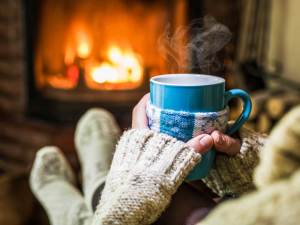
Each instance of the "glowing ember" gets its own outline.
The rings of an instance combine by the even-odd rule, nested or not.
[[[118,83],[135,82],[139,82],[142,78],[143,72],[141,63],[138,56],[130,50],[124,51],[116,47],[111,47],[108,51],[108,61],[102,63],[98,66],[92,68],[91,72],[91,76],[94,81],[98,83]]]
[[[50,85],[50,86],[61,89],[70,89],[74,88],[77,84],[79,76],[79,69],[75,65],[71,65],[66,68],[66,75],[58,74],[54,76],[50,76],[47,80]]]

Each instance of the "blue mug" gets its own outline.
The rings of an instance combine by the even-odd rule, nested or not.
[[[218,77],[209,75],[191,74],[169,74],[152,77],[150,81],[150,104],[161,111],[159,118],[160,124],[152,124],[151,118],[148,117],[150,122],[149,126],[151,129],[156,127],[160,132],[168,134],[178,139],[186,142],[194,136],[196,136],[191,129],[193,125],[191,115],[198,115],[199,113],[205,115],[210,115],[210,120],[214,116],[216,112],[222,112],[222,110],[226,110],[228,103],[231,99],[236,97],[241,99],[243,103],[243,111],[234,124],[227,128],[226,129],[226,134],[230,135],[237,131],[247,120],[249,118],[251,110],[251,101],[250,97],[245,91],[238,89],[233,89],[225,92],[225,79]],[[216,151],[213,148],[203,155],[201,162],[199,163],[187,177],[188,181],[198,180],[205,177],[208,173],[212,166],[215,158]],[[184,130],[178,132],[178,128],[175,133],[171,126],[176,125],[178,117],[179,119],[182,114],[184,121]],[[171,113],[169,112],[183,112],[175,117],[170,117]],[[163,128],[161,124],[169,125],[168,129]],[[227,125],[227,119],[224,121]],[[218,120],[216,116],[214,120]]]

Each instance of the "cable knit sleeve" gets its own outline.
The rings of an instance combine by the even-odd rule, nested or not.
[[[201,155],[197,153],[183,142],[177,140],[167,135],[145,129],[139,130],[135,128],[124,133],[116,149],[110,171],[107,176],[106,183],[101,198],[100,202],[95,213],[93,224],[97,225],[100,224],[107,225],[111,224],[134,225],[152,224],[158,218],[168,205],[172,196],[191,170],[201,159]]]
[[[247,192],[254,189],[253,179],[253,175],[254,169],[257,165],[259,160],[259,153],[264,145],[266,136],[256,133],[246,128],[241,128],[239,134],[242,144],[241,148],[240,153],[234,156],[229,156],[224,154],[218,153],[216,157],[216,161],[214,167],[210,172],[208,176],[202,180],[207,186],[220,196],[228,195],[240,195],[245,192]]]

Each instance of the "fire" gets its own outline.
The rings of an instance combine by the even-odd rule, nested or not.
[[[88,41],[87,35],[81,35],[77,42],[76,46],[72,45],[72,43],[66,45],[64,59],[65,66],[63,72],[50,76],[48,76],[47,81],[50,86],[61,89],[71,89],[76,88],[80,79],[85,81],[86,87],[92,89],[99,90],[103,89],[107,90],[130,89],[136,88],[141,84],[143,75],[143,66],[140,57],[130,49],[124,49],[114,46],[110,47],[104,56],[100,57],[96,55],[91,55],[91,42]],[[99,61],[104,58],[105,60]]]
[[[119,0],[103,1],[90,0],[82,1],[63,1],[43,0],[39,5],[39,21],[36,36],[34,60],[34,70],[38,89],[48,88],[52,89],[84,91],[89,94],[91,90],[95,91],[108,90],[127,90],[141,87],[145,79],[153,75],[167,72],[167,65],[162,54],[157,54],[157,41],[163,32],[169,18],[175,30],[176,26],[185,25],[186,15],[185,1],[173,1],[169,4],[163,4],[159,1],[151,1],[151,7],[144,1],[130,1],[130,9],[128,1]],[[172,17],[168,17],[171,5]],[[147,35],[136,35],[146,31]]]
[[[143,73],[142,64],[139,58],[135,53],[130,50],[122,50],[119,48],[114,46],[108,49],[107,56],[108,60],[92,68],[91,73],[91,77],[95,82],[100,83],[118,83],[137,82],[141,81]]]
[[[83,41],[84,42],[80,42],[78,47],[77,50],[77,55],[81,58],[87,58],[89,56],[90,52],[90,47],[88,43]]]
[[[78,31],[77,36],[77,56],[80,58],[84,59],[88,58],[91,52],[91,42],[89,37],[87,33],[82,30],[83,31]]]
[[[91,74],[93,80],[98,83],[102,83],[109,82],[111,83],[118,82],[118,73],[117,69],[112,66],[108,63],[104,62],[106,63],[103,63],[98,67],[93,68]]]
[[[76,56],[76,52],[72,46],[67,46],[65,52],[64,61],[66,65],[71,65],[73,63]]]

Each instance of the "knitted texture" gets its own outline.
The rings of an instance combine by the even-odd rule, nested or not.
[[[104,224],[120,224],[124,225],[145,224],[150,224],[156,220],[168,205],[172,196],[190,171],[200,159],[201,155],[195,152],[184,143],[164,134],[160,134],[147,129],[141,130],[137,130],[133,129],[124,133],[117,147],[103,193],[94,218],[93,225]]]
[[[52,225],[90,225],[92,217],[92,212],[88,210],[83,198],[77,189],[75,189],[72,183],[75,180],[69,165],[59,150],[54,147],[44,147],[37,153],[31,173],[30,178],[30,186],[33,193],[41,203],[45,209]]]
[[[216,193],[221,196],[228,194],[233,195],[239,195],[250,190],[254,189],[253,179],[252,176],[254,172],[254,168],[257,166],[259,159],[258,155],[265,143],[266,137],[243,127],[240,129],[239,134],[242,143],[240,151],[241,152],[234,156],[230,156],[223,154],[217,154],[214,167],[210,171],[207,177],[202,180],[206,185]]]
[[[220,224],[241,225],[294,225],[299,225],[300,205],[300,172],[299,170],[295,173],[289,179],[278,181],[267,186],[258,191],[245,195],[238,199],[229,201],[222,203],[214,210],[201,222],[196,225],[216,225]]]
[[[215,130],[225,131],[227,125],[228,117],[228,108],[218,112],[209,112],[193,113],[187,112],[161,109],[155,106],[148,102],[147,106],[147,110],[148,124],[151,130],[167,134],[180,140],[185,142],[194,137],[202,133],[210,133]]]
[[[292,175],[294,172],[300,168],[300,105],[287,114],[276,126],[274,130],[271,133],[269,137],[265,147],[261,154],[261,162],[257,168],[255,172],[254,178],[255,182],[258,187],[262,187],[281,179],[285,179]]]
[[[230,156],[223,154],[217,154],[214,168],[211,169],[207,177],[201,180],[216,193],[221,196],[228,194],[233,195],[239,195],[254,188],[252,175],[258,161],[258,154],[264,144],[264,137],[246,128],[242,128],[240,131],[240,136],[242,144],[240,153],[235,156]],[[171,110],[163,110],[148,103],[147,108],[147,116],[149,120],[149,125],[152,130],[170,135],[180,139],[181,140],[186,141],[202,133],[210,133],[215,130],[223,131],[227,128],[228,112],[228,108],[225,109],[219,112],[195,113],[191,113]]]
[[[267,141],[265,146],[261,152],[261,159],[255,173],[255,182],[260,188],[251,194],[245,195],[236,200],[226,202],[222,204],[209,214],[207,218],[198,225],[206,225],[225,224],[236,225],[248,225],[252,224],[259,225],[298,225],[300,212],[300,165],[299,161],[300,151],[300,107],[297,107],[285,116],[278,124],[271,133]]]
[[[96,108],[89,110],[82,116],[77,125],[75,135],[75,140],[76,148],[82,169],[83,179],[83,191],[88,206],[92,208],[92,202],[96,189],[104,183],[110,167],[115,147],[120,134],[120,130],[112,114],[105,110]]]

